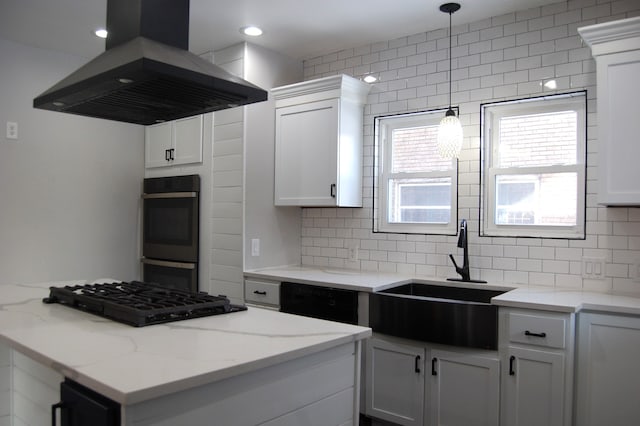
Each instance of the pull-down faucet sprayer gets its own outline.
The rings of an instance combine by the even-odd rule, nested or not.
[[[470,278],[470,274],[468,250],[468,238],[467,223],[466,219],[462,219],[460,223],[459,236],[457,244],[457,247],[463,249],[463,266],[459,268],[452,254],[448,254],[455,268],[457,273],[461,275],[461,278],[448,278],[446,280],[479,283],[486,283],[486,281],[480,280],[473,280]]]

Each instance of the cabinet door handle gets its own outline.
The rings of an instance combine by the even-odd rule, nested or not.
[[[432,376],[437,376],[437,372],[436,368],[437,362],[438,361],[436,357],[433,357],[432,360],[432,373],[431,371]]]
[[[336,196],[336,184],[331,184],[330,187],[330,196],[333,198],[337,197]]]
[[[170,161],[171,160],[171,156],[170,149],[166,149],[165,152],[165,159],[166,161]]]
[[[420,373],[421,372],[419,362],[420,364],[420,359],[421,359],[420,355],[418,355],[415,357],[414,366],[414,370],[416,373]]]
[[[267,295],[267,292],[265,291],[261,291],[255,290],[253,293],[257,295]]]
[[[60,402],[53,405],[52,404],[51,411],[51,416],[52,414],[51,420],[51,424],[52,426],[56,426],[57,422],[56,421],[56,413],[57,409],[61,409],[61,411],[64,407],[64,403],[62,402]]]
[[[546,337],[546,333],[545,332],[537,333],[531,332],[528,330],[527,330],[523,333],[527,336],[537,337],[544,338]]]
[[[516,357],[512,355],[509,360],[509,375],[515,375],[514,365]]]
[[[170,160],[173,160],[171,161],[175,160],[174,154],[175,150],[176,149],[171,148],[173,149],[170,149]]]

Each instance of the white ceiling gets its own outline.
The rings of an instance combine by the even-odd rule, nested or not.
[[[230,46],[245,40],[299,59],[306,59],[337,51],[423,32],[448,26],[448,15],[439,11],[439,6],[448,0],[190,0],[190,50],[198,54]],[[94,29],[105,25],[106,0],[0,0],[0,37],[38,47],[63,51],[91,58],[104,51],[104,42],[91,34]],[[556,0],[458,0],[463,7],[453,15],[453,26],[555,2]],[[239,28],[251,24],[262,27],[265,33],[260,38],[250,38],[239,33]]]

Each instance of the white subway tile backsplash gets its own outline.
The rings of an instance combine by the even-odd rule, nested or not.
[[[576,28],[589,24],[640,14],[637,0],[568,0],[454,27],[451,79],[453,88],[452,102],[460,108],[465,135],[464,149],[459,161],[459,196],[458,217],[475,218],[469,221],[473,234],[470,240],[471,264],[476,274],[487,280],[517,285],[534,284],[579,289],[640,294],[640,283],[634,283],[630,270],[640,259],[640,208],[607,208],[598,206],[595,194],[598,157],[595,65],[590,50],[580,39]],[[480,103],[545,94],[540,83],[546,78],[556,78],[560,87],[555,92],[588,89],[587,234],[585,240],[563,240],[524,238],[499,238],[477,237],[479,193]],[[448,258],[449,253],[459,256],[455,237],[445,236],[372,233],[373,117],[384,114],[441,108],[449,104],[449,32],[445,28],[376,43],[307,60],[304,64],[305,80],[343,72],[359,75],[375,71],[382,79],[372,87],[365,110],[364,196],[362,209],[302,209],[302,264],[352,268],[370,271],[389,271],[445,278],[456,275]],[[605,280],[587,280],[582,278],[582,257],[604,257],[607,263]],[[359,247],[359,259],[355,263],[347,260],[349,243]],[[236,174],[222,176],[222,185],[233,186]]]
[[[629,13],[633,16],[638,16],[640,11],[640,7],[638,4],[637,0],[619,0],[611,2],[611,14],[615,16],[626,13]],[[601,16],[606,16],[605,14]]]

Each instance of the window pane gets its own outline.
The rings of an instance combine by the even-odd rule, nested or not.
[[[422,126],[420,127],[402,128],[394,129],[392,133],[391,168],[391,173],[401,173],[448,170],[452,168],[452,163],[450,159],[444,159],[440,157],[437,151],[437,126]]]
[[[496,215],[495,220],[497,225],[530,225],[553,226],[574,226],[577,222],[577,173],[546,173],[544,174],[514,175],[498,175],[495,182],[496,202]]]
[[[451,197],[451,178],[416,178],[412,179],[389,179],[389,209],[389,223],[450,223],[451,211],[450,201]]]
[[[577,113],[573,111],[559,111],[554,113],[536,114],[502,117],[499,124],[499,143],[496,167],[531,167],[557,165],[572,165],[577,163]]]

